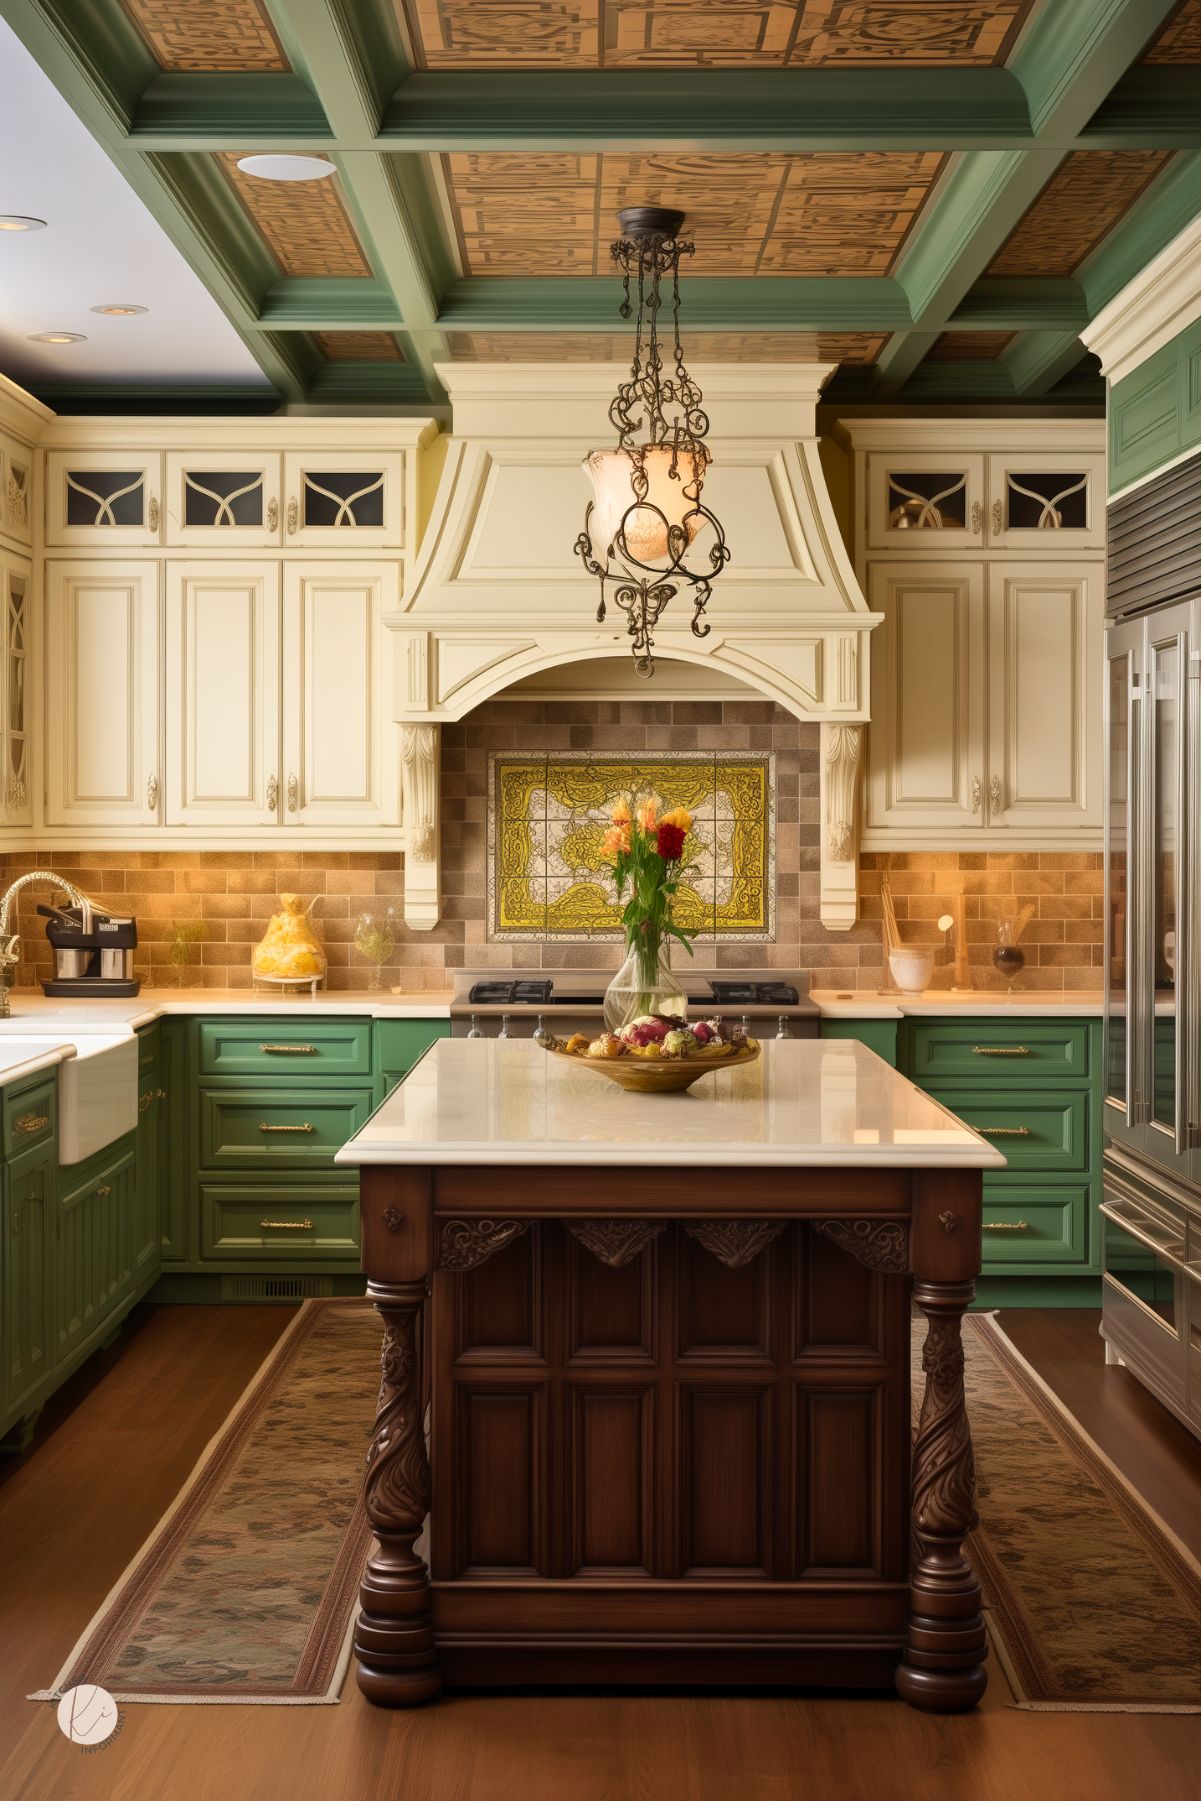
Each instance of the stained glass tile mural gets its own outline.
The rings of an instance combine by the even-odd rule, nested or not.
[[[653,790],[666,808],[685,805],[693,815],[676,906],[678,924],[707,938],[766,941],[774,936],[775,860],[775,774],[772,754],[651,753],[635,760],[621,753],[503,752],[490,755],[488,798],[488,938],[493,941],[609,939],[621,936],[620,913],[613,876],[601,850],[614,802],[623,794]]]

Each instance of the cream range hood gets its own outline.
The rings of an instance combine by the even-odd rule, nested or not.
[[[635,674],[623,614],[611,604],[604,625],[595,623],[600,588],[573,553],[590,492],[580,463],[589,451],[614,441],[607,410],[624,364],[472,364],[438,367],[451,398],[453,425],[428,526],[404,602],[386,621],[397,642],[396,716],[401,725],[406,841],[406,918],[411,926],[432,928],[439,916],[438,729],[518,682],[560,666],[624,657],[629,666],[618,691],[623,698],[655,699],[655,681]],[[693,370],[704,391],[713,457],[704,496],[723,523],[733,560],[714,585],[705,638],[691,634],[691,604],[685,591],[669,604],[654,633],[659,668],[674,659],[743,685],[802,719],[822,724],[822,921],[833,929],[848,929],[856,917],[858,756],[869,697],[868,637],[880,616],[869,611],[845,551],[824,482],[815,432],[815,407],[832,365],[716,364]]]

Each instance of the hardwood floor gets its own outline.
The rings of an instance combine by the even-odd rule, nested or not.
[[[130,1706],[118,1737],[91,1754],[73,1747],[58,1733],[52,1708],[22,1698],[51,1679],[73,1641],[165,1508],[289,1317],[287,1309],[144,1307],[115,1344],[54,1399],[31,1452],[0,1473],[0,1796],[9,1801],[363,1801],[808,1801],[1184,1801],[1201,1798],[1201,1717],[1025,1714],[1011,1709],[1000,1671],[976,1715],[944,1718],[916,1714],[894,1699],[806,1699],[684,1694],[451,1695],[431,1710],[390,1714],[368,1707],[351,1681],[338,1707]],[[1104,1368],[1094,1313],[1007,1313],[1002,1321],[1020,1348],[1186,1542],[1201,1555],[1201,1447],[1121,1370]]]

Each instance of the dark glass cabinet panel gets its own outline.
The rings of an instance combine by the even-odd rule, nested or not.
[[[143,470],[68,470],[66,474],[66,524],[70,526],[93,527],[143,527],[145,523],[145,474]]]
[[[1081,471],[1071,472],[1009,471],[1006,477],[1005,491],[1006,523],[1009,530],[1029,530],[1048,529],[1085,530],[1088,526],[1088,475]]]
[[[203,527],[261,527],[263,523],[263,476],[261,471],[213,471],[188,469],[184,475],[184,525]]]
[[[917,529],[921,530],[964,529],[967,523],[967,473],[960,470],[941,472],[919,471],[889,471],[887,492],[888,524],[890,530]]]
[[[378,469],[373,471],[305,471],[303,477],[303,522],[306,527],[344,528],[381,527],[384,523],[384,473]]]

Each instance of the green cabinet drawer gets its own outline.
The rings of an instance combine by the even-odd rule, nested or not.
[[[11,1157],[52,1138],[55,1130],[56,1077],[53,1071],[32,1081],[4,1089],[2,1094],[4,1151],[5,1157]]]
[[[252,1076],[268,1079],[368,1079],[372,1075],[370,1018],[287,1020],[269,1017],[258,1019],[203,1020],[199,1026],[199,1070],[201,1077]]]
[[[357,1263],[359,1256],[359,1213],[357,1185],[201,1185],[201,1259],[284,1262],[341,1259]]]
[[[372,1111],[373,1091],[370,1087],[323,1089],[300,1086],[278,1087],[265,1085],[232,1089],[205,1088],[200,1091],[199,1156],[201,1168],[242,1167],[329,1167],[335,1152],[357,1132]]]
[[[986,1177],[983,1201],[982,1245],[984,1270],[1003,1264],[1038,1264],[1061,1265],[1088,1261],[1089,1186],[1042,1187],[1013,1185],[994,1187],[995,1178]]]
[[[403,1077],[434,1042],[449,1035],[449,1020],[423,1019],[383,1019],[375,1023],[375,1064],[381,1079],[381,1092],[386,1094]]]
[[[1089,1093],[1039,1088],[986,1097],[974,1088],[930,1087],[931,1096],[960,1117],[1006,1157],[1009,1170],[988,1179],[1004,1182],[1011,1177],[1032,1172],[1051,1174],[1088,1171],[1089,1163]]]
[[[922,1087],[950,1079],[981,1079],[996,1088],[1043,1082],[1086,1081],[1090,1075],[1090,1026],[1088,1021],[1000,1020],[982,1019],[914,1021],[909,1026],[909,1076]]]

